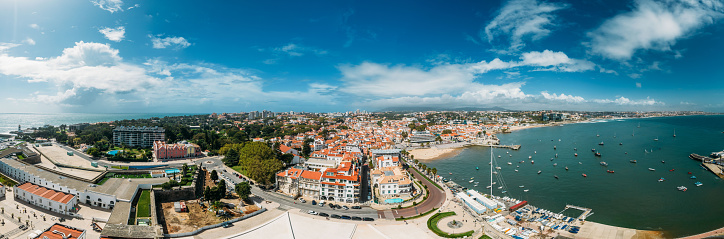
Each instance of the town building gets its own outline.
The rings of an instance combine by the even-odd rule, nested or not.
[[[72,124],[68,126],[68,131],[75,132],[79,131],[77,130],[82,130],[86,128],[86,127],[90,125],[89,123],[80,123],[76,124]]]
[[[154,159],[159,160],[165,161],[169,159],[179,159],[191,157],[197,157],[202,155],[201,149],[198,145],[184,141],[174,144],[167,144],[163,141],[155,141],[153,144],[153,155]]]
[[[78,209],[76,206],[78,202],[78,198],[74,195],[58,191],[34,184],[27,182],[19,186],[14,186],[15,198],[25,201],[33,205],[58,213],[66,215],[75,215]]]
[[[374,166],[379,168],[390,167],[400,166],[400,161],[398,156],[384,155],[382,155],[375,158]]]
[[[6,186],[0,183],[0,198],[3,198],[5,196],[7,188],[5,187]]]
[[[321,188],[320,181],[322,173],[313,171],[306,170],[294,167],[281,172],[276,175],[277,176],[276,180],[277,188],[283,193],[294,197],[301,196],[307,197],[313,199],[319,199],[320,190]]]
[[[124,145],[130,147],[152,147],[154,142],[159,141],[165,141],[165,130],[161,127],[137,127],[133,126],[129,127],[124,126],[120,126],[113,129],[113,144],[117,146]]]
[[[435,141],[436,137],[436,136],[427,131],[413,131],[409,138],[409,142],[412,143],[427,143]]]
[[[322,172],[320,196],[320,200],[325,200],[350,203],[358,203],[360,198],[360,178],[356,166],[349,161],[344,161],[336,168],[329,168]]]
[[[85,230],[57,223],[55,223],[47,229],[41,233],[36,235],[35,233],[29,235],[29,238],[34,239],[85,239],[86,235]]]
[[[108,209],[113,209],[117,201],[116,195],[110,195],[118,189],[104,184],[100,186],[75,179],[65,177],[36,167],[19,161],[12,158],[0,158],[0,172],[7,176],[12,178],[21,184],[30,183],[54,190],[77,196],[79,202],[94,206],[100,207]]]
[[[411,196],[413,189],[413,183],[409,176],[398,165],[393,167],[389,167],[377,168],[371,171],[373,185],[379,189],[380,196]]]

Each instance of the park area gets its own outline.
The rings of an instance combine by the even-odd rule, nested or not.
[[[208,203],[204,202],[202,207],[198,200],[191,200],[187,201],[183,201],[187,208],[188,212],[176,212],[174,206],[174,202],[162,203],[163,217],[164,217],[166,233],[170,234],[190,232],[197,230],[202,227],[217,224],[227,220],[231,220],[261,209],[254,205],[251,205],[233,209],[226,206],[222,206],[218,208],[210,207]]]
[[[150,225],[151,217],[151,209],[150,190],[142,190],[138,199],[132,207],[136,209],[134,214],[133,212],[129,218],[129,225]]]

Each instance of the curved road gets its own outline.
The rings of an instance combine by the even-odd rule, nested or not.
[[[377,211],[380,218],[394,219],[389,216],[395,217],[393,218],[406,217],[404,218],[415,216],[422,213],[432,210],[434,208],[440,208],[443,204],[445,200],[445,192],[437,187],[426,179],[423,175],[418,174],[414,169],[409,168],[408,171],[413,174],[415,178],[416,178],[425,185],[427,185],[430,194],[427,199],[417,206],[401,209],[381,210]]]

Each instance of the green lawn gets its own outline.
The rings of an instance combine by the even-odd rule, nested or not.
[[[244,170],[243,171],[241,166],[232,166],[234,167],[230,167],[234,170],[242,174],[242,175],[246,175],[246,173]]]
[[[11,187],[15,186],[16,184],[16,183],[3,175],[0,175],[0,183],[1,183],[6,186]]]
[[[102,185],[110,178],[108,177],[104,177],[102,180],[97,183],[97,185]]]
[[[453,216],[457,214],[454,212],[445,212],[443,213],[438,213],[429,218],[427,222],[427,225],[429,229],[439,236],[448,238],[452,238],[471,237],[474,232],[473,230],[461,233],[451,234],[446,233],[439,229],[437,225],[440,220],[446,217]]]
[[[137,217],[140,218],[145,217],[149,217],[151,216],[150,203],[150,190],[142,190],[140,197],[137,204]]]
[[[26,158],[25,157],[23,154],[19,154],[17,155],[18,159],[22,160]]]

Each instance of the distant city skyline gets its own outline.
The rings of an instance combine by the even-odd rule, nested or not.
[[[531,0],[442,2],[426,1],[397,1],[231,2],[221,5],[195,1],[131,1],[127,0],[45,1],[0,1],[0,73],[1,113],[19,112],[182,113],[242,112],[269,110],[275,112],[320,112],[371,111],[399,107],[461,108],[466,107],[486,108],[497,107],[514,110],[643,111],[695,111],[724,112],[724,73],[721,69],[724,29],[724,3],[720,1],[629,0],[625,1],[547,1]]]

